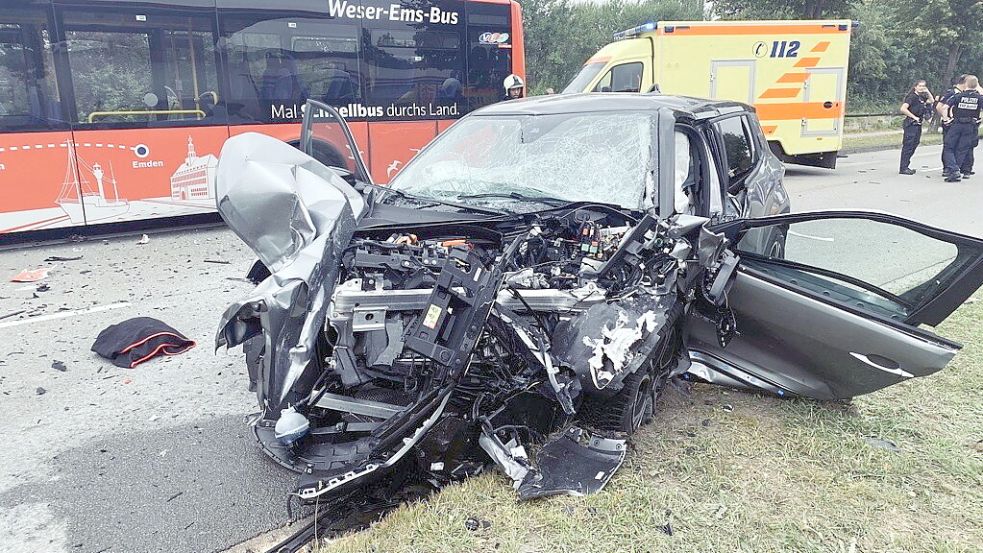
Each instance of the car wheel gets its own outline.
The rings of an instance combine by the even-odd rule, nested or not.
[[[785,259],[786,230],[776,230],[775,235],[767,247],[766,254],[769,257],[775,259]]]
[[[657,409],[659,399],[671,373],[677,362],[681,344],[681,335],[677,326],[680,311],[670,316],[670,323],[661,330],[662,335],[658,344],[649,360],[644,366],[625,378],[623,388],[615,395],[608,397],[591,397],[586,399],[584,406],[584,415],[589,425],[598,430],[631,434],[643,425],[651,422]]]
[[[601,431],[631,434],[643,425],[651,421],[654,413],[655,396],[653,392],[653,380],[649,370],[640,369],[625,378],[623,388],[616,394],[609,397],[599,397],[591,398],[584,407],[587,415],[589,426]]]

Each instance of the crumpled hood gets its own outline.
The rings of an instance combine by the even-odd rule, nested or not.
[[[222,317],[216,337],[216,347],[234,347],[262,332],[266,340],[257,392],[261,403],[270,409],[279,409],[285,400],[306,396],[309,391],[293,389],[310,362],[319,331],[323,327],[327,308],[340,266],[339,259],[366,207],[362,196],[336,173],[313,158],[277,139],[256,133],[247,133],[229,139],[222,150],[217,170],[216,185],[217,209],[225,222],[273,273],[247,296],[229,307]]]

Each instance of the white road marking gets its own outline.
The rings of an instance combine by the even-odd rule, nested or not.
[[[18,326],[33,323],[54,320],[92,313],[106,311],[131,306],[130,302],[124,301],[116,303],[76,310],[60,312],[31,318],[0,323],[0,329]]]
[[[827,242],[834,242],[834,238],[821,237],[803,234],[789,230],[789,234],[795,236],[803,238],[808,239]]]

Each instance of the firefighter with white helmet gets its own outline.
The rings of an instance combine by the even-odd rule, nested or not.
[[[505,91],[504,99],[509,100],[521,98],[525,96],[524,90],[525,84],[522,78],[515,74],[511,74],[505,78],[503,84]]]

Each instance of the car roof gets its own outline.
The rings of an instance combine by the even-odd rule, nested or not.
[[[740,112],[753,112],[755,108],[742,103],[724,100],[712,100],[700,98],[654,93],[584,93],[580,94],[560,94],[536,96],[515,100],[500,102],[472,112],[472,116],[518,115],[542,115],[612,111],[653,111],[665,108],[672,110],[677,118],[681,116],[696,119],[706,119],[729,113]]]

